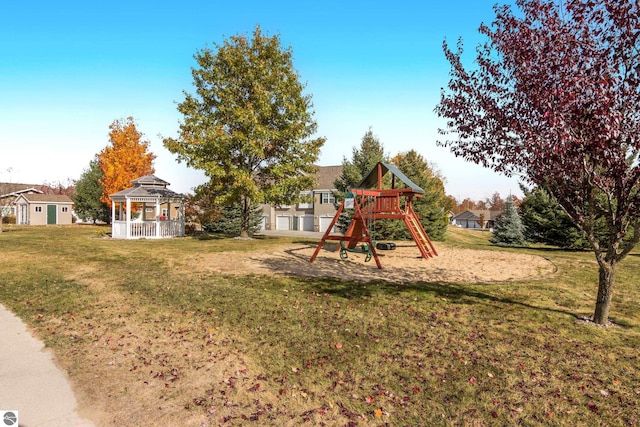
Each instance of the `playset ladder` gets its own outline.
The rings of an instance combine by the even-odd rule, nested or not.
[[[422,257],[426,259],[437,255],[436,250],[423,227],[418,218],[412,210],[411,212],[403,217],[403,219],[413,239],[422,255]]]

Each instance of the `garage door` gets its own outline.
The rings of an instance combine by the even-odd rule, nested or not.
[[[276,229],[279,230],[290,230],[291,228],[291,217],[289,216],[277,216],[276,221]]]
[[[300,216],[301,227],[301,231],[314,231],[314,217],[311,215]]]
[[[319,220],[319,231],[321,232],[325,232],[331,223],[333,219],[333,216],[329,217],[320,217]],[[332,229],[332,232],[336,231],[335,230],[335,226],[333,231]]]

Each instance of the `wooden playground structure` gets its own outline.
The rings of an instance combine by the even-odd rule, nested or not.
[[[345,260],[348,252],[366,253],[365,262],[374,259],[378,268],[383,269],[376,249],[377,244],[372,238],[370,228],[375,220],[396,219],[402,219],[419,250],[423,258],[427,259],[437,255],[436,250],[424,229],[417,215],[413,209],[412,202],[414,198],[422,197],[424,191],[410,180],[393,165],[380,162],[356,188],[351,189],[337,211],[333,219],[311,257],[310,262],[314,261],[326,241],[340,241],[340,257]],[[349,227],[344,234],[331,234],[336,223],[345,209],[354,209]],[[391,189],[383,189],[383,178],[388,171],[392,173]],[[402,181],[406,187],[396,188],[397,180]]]

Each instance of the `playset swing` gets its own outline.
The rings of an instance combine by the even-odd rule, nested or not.
[[[373,209],[365,210],[366,214],[364,220],[364,224],[367,229],[371,230],[371,243],[364,242],[358,248],[350,248],[343,239],[340,242],[340,258],[343,260],[347,260],[349,252],[366,254],[365,258],[365,262],[368,262],[372,259],[373,255],[372,247],[376,247],[377,243],[373,237],[374,224]],[[370,195],[366,197],[366,206],[373,206],[375,203],[375,196]],[[353,199],[354,197],[353,193],[349,193],[347,198]],[[351,203],[348,204],[352,206]]]
[[[344,260],[348,258],[348,253],[353,252],[365,254],[365,262],[375,259],[378,268],[382,269],[376,248],[393,248],[393,244],[376,243],[372,237],[372,232],[375,220],[394,219],[402,219],[419,250],[422,257],[426,259],[437,255],[436,250],[424,229],[412,206],[412,199],[422,197],[424,191],[410,180],[393,165],[380,162],[358,186],[350,190],[337,212],[311,257],[310,262],[314,261],[326,241],[339,241],[340,258]],[[354,209],[349,227],[343,235],[331,235],[332,230],[345,209]],[[391,189],[382,189],[383,176],[388,172],[392,172]],[[396,178],[404,183],[407,187],[395,188]]]

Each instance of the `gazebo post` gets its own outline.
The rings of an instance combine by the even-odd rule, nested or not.
[[[131,204],[130,199],[128,196],[126,199],[126,214],[125,218],[126,230],[126,239],[132,238],[131,237]]]
[[[155,203],[155,208],[156,213],[155,222],[156,222],[155,233],[156,237],[160,237],[160,231],[161,223],[160,219],[161,211],[161,206],[159,202],[159,198],[156,198]]]

